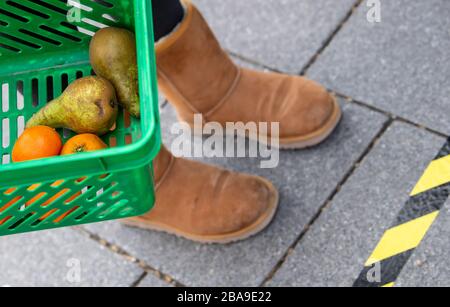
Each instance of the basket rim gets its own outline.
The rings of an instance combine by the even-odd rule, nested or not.
[[[142,115],[140,120],[142,136],[137,142],[121,147],[110,148],[104,150],[74,155],[60,156],[30,161],[0,165],[0,189],[18,185],[23,185],[65,178],[63,172],[70,171],[70,177],[74,177],[124,171],[141,167],[150,163],[158,154],[161,144],[161,131],[159,115],[158,94],[156,75],[156,67],[151,1],[134,0],[135,29],[137,45],[138,70]],[[23,178],[24,172],[34,174],[31,179]]]

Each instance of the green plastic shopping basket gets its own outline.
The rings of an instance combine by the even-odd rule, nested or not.
[[[0,119],[0,236],[136,216],[148,212],[154,204],[154,194],[152,161],[159,150],[161,144],[151,7],[151,1],[135,0],[0,0],[0,84],[1,88]],[[21,163],[11,163],[11,152],[17,138],[22,133],[25,122],[46,103],[59,95],[75,79],[92,74],[89,58],[89,45],[91,37],[98,29],[107,26],[123,27],[136,31],[142,118],[137,120],[124,113],[120,113],[116,130],[103,139],[111,148],[96,152],[50,158]],[[72,136],[71,131],[60,131],[65,140]]]

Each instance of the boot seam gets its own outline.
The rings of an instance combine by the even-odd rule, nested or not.
[[[238,85],[242,75],[242,70],[240,67],[236,67],[237,73],[236,71],[236,76],[233,81],[231,85],[224,96],[219,100],[211,110],[205,112],[201,112],[191,103],[189,101],[182,93],[178,88],[175,83],[171,81],[171,80],[162,68],[158,68],[160,74],[165,80],[175,93],[177,95],[183,100],[184,105],[188,107],[193,114],[203,114],[205,120],[209,122],[208,117],[212,115],[220,109],[234,92]]]
[[[169,174],[173,167],[175,160],[175,158],[172,154],[170,160],[169,164],[166,169],[164,173],[155,185],[155,191],[157,191],[167,178],[169,175]]]
[[[219,110],[227,101],[235,91],[241,79],[242,73],[242,71],[240,67],[236,67],[237,69],[236,77],[228,90],[222,99],[209,111],[204,114],[205,118],[207,118],[211,116]]]
[[[172,89],[175,93],[177,95],[183,100],[183,104],[189,108],[191,112],[196,113],[201,113],[191,104],[189,102],[186,98],[181,92],[175,84],[175,83],[171,81],[171,80],[162,68],[158,68],[159,72],[163,78],[164,78],[167,83]]]

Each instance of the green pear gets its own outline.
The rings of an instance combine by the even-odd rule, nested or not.
[[[50,102],[32,117],[27,123],[26,128],[42,125],[57,128],[67,128],[79,134],[86,133],[92,133],[100,136],[108,133],[115,123],[118,115],[118,104],[116,94],[114,89],[110,82],[102,78],[92,76],[79,79],[69,85],[60,97]]]
[[[115,88],[118,96],[119,104],[123,106],[132,116],[140,118],[140,100],[139,96],[137,59],[135,35],[129,31],[124,29],[111,27],[99,30],[92,39],[90,45],[90,58],[91,64],[96,74],[110,81]]]

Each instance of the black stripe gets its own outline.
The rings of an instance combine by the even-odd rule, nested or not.
[[[369,267],[365,267],[358,278],[354,283],[353,287],[381,287],[388,284],[396,281],[402,270],[413,254],[414,250],[410,250],[403,253],[392,257],[381,262],[375,265]],[[380,274],[380,281],[369,281],[368,279],[369,275],[373,277],[374,270],[379,270]]]
[[[395,221],[392,227],[395,227],[406,223],[429,214],[437,211],[441,210],[444,205],[448,199],[450,195],[450,183],[444,185],[412,197],[408,200],[403,208],[400,212]]]
[[[446,156],[450,155],[450,138],[449,138],[446,143],[440,151],[436,157],[435,160],[446,157]]]
[[[448,183],[443,185],[411,197],[400,212],[392,226],[395,227],[411,221],[424,216],[433,212],[438,211],[443,207],[450,195],[450,183]],[[435,159],[436,160],[443,158],[450,155],[450,137],[441,149]]]
[[[419,194],[410,198],[406,203],[398,215],[392,227],[398,226],[442,209],[450,195],[450,183],[441,186]],[[415,249],[414,249],[390,258],[379,263],[381,271],[381,282],[368,282],[368,273],[373,272],[375,266],[365,267],[354,284],[354,287],[379,287],[396,281],[396,280],[413,253]],[[434,159],[437,160],[450,155],[450,137]]]

